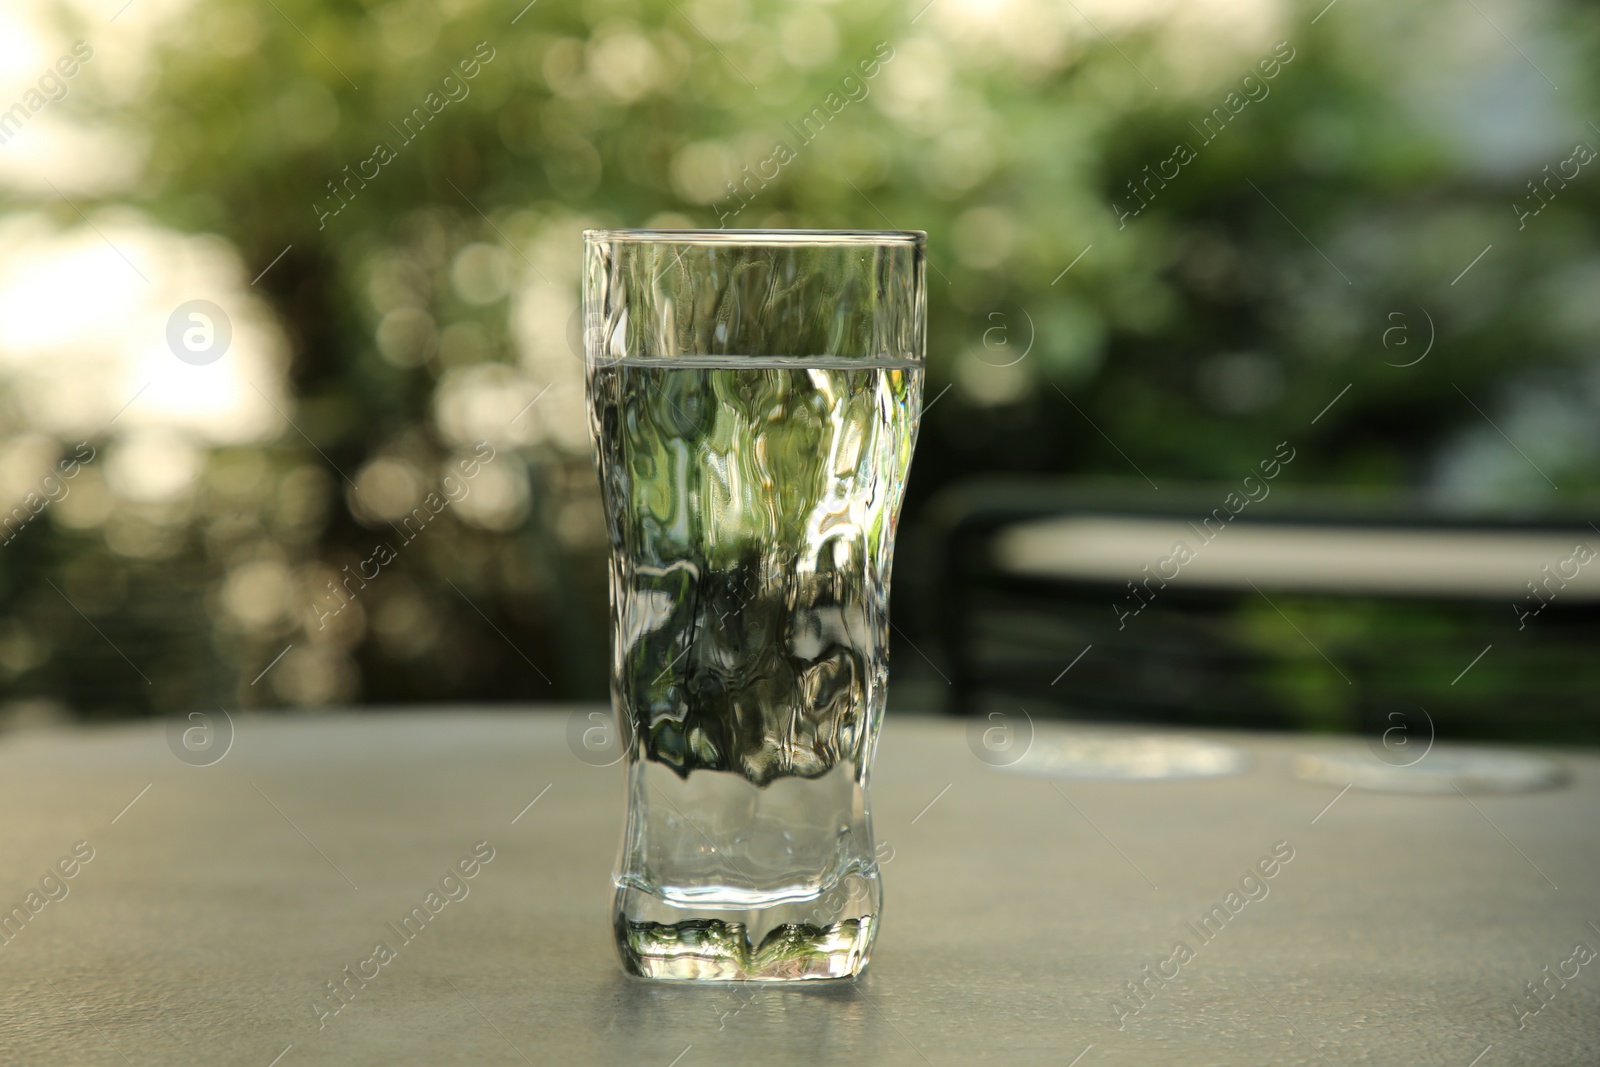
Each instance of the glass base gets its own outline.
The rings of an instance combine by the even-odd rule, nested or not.
[[[881,898],[876,872],[871,878],[854,875],[819,900],[736,911],[680,908],[633,888],[619,888],[615,896],[614,925],[619,953],[626,971],[639,977],[672,980],[739,981],[789,981],[854,977],[863,972],[869,960]]]

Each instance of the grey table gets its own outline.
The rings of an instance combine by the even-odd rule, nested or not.
[[[239,718],[229,754],[207,768],[179,762],[159,724],[0,737],[0,909],[41,904],[0,946],[0,1062],[8,1064],[627,1064],[647,1067],[821,1063],[903,1064],[1476,1065],[1600,1063],[1600,962],[1570,963],[1576,942],[1600,949],[1600,759],[1561,753],[1571,777],[1564,788],[1516,796],[1418,797],[1348,791],[1294,779],[1291,756],[1336,741],[1229,734],[1252,758],[1246,773],[1220,779],[1135,783],[1050,781],[998,772],[974,758],[961,723],[890,715],[875,774],[876,828],[885,845],[886,920],[865,978],[792,987],[659,984],[624,978],[613,956],[606,900],[622,805],[621,769],[588,766],[568,746],[571,712],[444,710],[429,713]],[[1208,943],[1190,928],[1280,841],[1294,856]],[[406,943],[392,928],[481,840],[494,857]],[[1524,984],[1561,969],[1578,972],[1535,1002]],[[26,897],[63,858],[74,876],[44,885],[59,900]],[[327,985],[343,979],[351,992],[336,1015]],[[387,963],[367,964],[379,940],[398,947]],[[1188,943],[1193,958],[1174,963],[1175,942]]]

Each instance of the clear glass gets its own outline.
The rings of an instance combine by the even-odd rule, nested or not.
[[[921,409],[925,341],[924,234],[909,231],[587,231],[584,300],[589,411],[611,544],[612,700],[626,744],[627,814],[614,880],[614,923],[619,952],[629,973],[663,979],[786,980],[848,977],[864,969],[880,922],[881,892],[870,818],[869,771],[885,704],[888,669],[888,590],[895,531]]]

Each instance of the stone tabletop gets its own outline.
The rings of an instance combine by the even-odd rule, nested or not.
[[[875,824],[884,866],[885,922],[865,978],[792,987],[648,983],[621,974],[609,932],[609,877],[623,812],[622,770],[583,748],[590,709],[461,709],[206,721],[203,757],[163,723],[0,735],[0,1063],[32,1065],[619,1064],[660,1067],[850,1063],[877,1065],[1425,1065],[1600,1064],[1600,765],[1592,752],[1546,752],[1562,769],[1558,786],[1518,794],[1377,792],[1296,778],[1297,757],[1352,749],[1348,740],[1264,734],[1207,734],[1242,756],[1223,776],[1147,781],[1096,781],[995,768],[970,723],[890,714],[874,774]],[[1066,729],[1038,727],[1042,747]]]

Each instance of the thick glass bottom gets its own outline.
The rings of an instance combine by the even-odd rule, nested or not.
[[[865,968],[881,912],[881,888],[871,835],[867,790],[853,762],[843,761],[815,779],[784,775],[760,786],[741,774],[700,769],[682,777],[659,763],[643,760],[631,767],[629,816],[614,883],[614,930],[625,970],[642,977],[682,980],[782,981],[851,977]]]
[[[789,981],[854,977],[865,969],[876,932],[881,895],[875,871],[870,878],[854,874],[818,899],[733,911],[678,907],[636,889],[620,888],[616,891],[614,922],[618,948],[626,971],[639,977],[673,980],[747,981]]]

